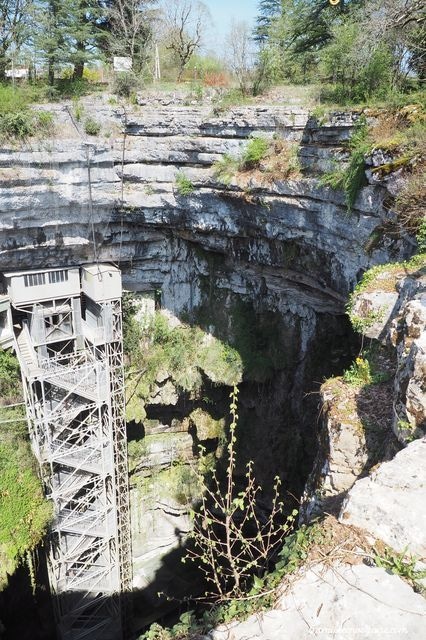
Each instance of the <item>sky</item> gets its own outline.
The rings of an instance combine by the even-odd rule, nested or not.
[[[250,26],[254,26],[257,13],[258,0],[202,0],[208,7],[212,16],[213,24],[209,31],[206,41],[206,47],[213,50],[220,55],[223,51],[224,38],[230,27],[232,20],[243,21],[248,22]]]

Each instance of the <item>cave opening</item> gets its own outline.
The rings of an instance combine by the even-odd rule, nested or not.
[[[261,487],[264,505],[270,499],[275,476],[279,476],[287,513],[297,506],[316,455],[320,405],[319,388],[327,377],[343,374],[361,345],[346,316],[341,294],[339,301],[328,294],[331,286],[328,261],[324,271],[313,284],[308,272],[303,282],[297,282],[290,270],[301,256],[300,249],[279,248],[277,243],[269,250],[277,264],[269,270],[255,268],[247,256],[246,245],[230,249],[227,258],[223,253],[201,250],[197,243],[187,243],[182,263],[174,266],[173,277],[168,279],[162,290],[162,309],[188,326],[198,328],[207,336],[213,336],[237,351],[242,360],[243,376],[238,385],[239,395],[237,438],[237,483],[244,475],[245,464],[252,460],[256,480]],[[143,426],[128,422],[130,438],[136,448],[130,447],[130,456],[139,455],[142,464],[130,464],[134,566],[138,588],[135,598],[135,613],[139,631],[155,620],[165,623],[174,623],[183,609],[179,601],[195,594],[194,585],[199,579],[202,591],[201,575],[180,562],[185,550],[182,542],[188,530],[188,505],[184,499],[185,470],[197,454],[199,445],[205,446],[219,469],[223,452],[223,434],[210,434],[206,424],[200,424],[199,416],[207,414],[211,423],[223,420],[228,424],[230,386],[215,381],[203,370],[199,388],[195,394],[183,390],[173,401],[161,392],[173,379],[173,371],[159,377],[154,399],[146,400]],[[170,545],[166,554],[148,542],[155,530],[162,542]],[[173,603],[157,596],[159,590],[173,597]],[[313,269],[320,259],[311,255],[308,259]],[[143,512],[151,521],[145,528],[141,521]],[[167,446],[174,450],[175,460],[167,457]],[[174,523],[172,529],[164,523],[168,519]],[[171,491],[166,498],[164,486],[169,486]]]
[[[280,476],[288,512],[294,507],[302,494],[316,454],[320,383],[329,376],[341,374],[353,359],[359,344],[341,305],[320,291],[326,286],[320,280],[314,285],[310,279],[297,283],[289,269],[302,257],[299,248],[268,247],[277,263],[272,270],[257,269],[248,255],[246,245],[234,246],[227,257],[222,253],[201,250],[195,243],[186,243],[185,269],[178,263],[171,278],[155,285],[154,310],[159,314],[159,306],[173,317],[235,349],[242,361],[243,373],[239,386],[239,416],[237,434],[238,475],[243,476],[246,462],[253,461],[255,475],[267,504],[275,476]],[[154,621],[174,622],[183,609],[179,601],[194,594],[194,584],[199,583],[198,592],[203,584],[197,571],[182,564],[185,537],[188,531],[188,467],[197,455],[200,443],[219,465],[228,422],[230,386],[201,371],[199,387],[196,394],[177,388],[176,401],[164,400],[163,389],[177,372],[170,371],[157,382],[157,398],[145,400],[143,421],[128,421],[134,575],[135,630],[139,633]],[[25,591],[25,608],[31,620],[47,619],[51,624],[37,624],[40,640],[54,638],[53,618],[46,594],[46,580],[42,566],[38,578],[39,587],[35,599],[25,585],[30,580],[24,567],[2,596],[3,606],[10,611],[5,639],[13,638],[22,602],[16,600],[16,591]],[[29,628],[20,621],[19,635],[24,638]],[[157,595],[159,591],[173,595],[173,603]],[[308,259],[313,267],[318,262],[312,256]]]

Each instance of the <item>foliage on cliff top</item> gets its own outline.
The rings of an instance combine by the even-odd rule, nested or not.
[[[298,156],[299,144],[277,138],[273,140],[254,136],[249,142],[246,148],[238,157],[228,154],[224,154],[221,159],[214,163],[213,168],[215,177],[225,185],[229,185],[235,175],[240,183],[244,177],[255,175],[270,182],[290,178],[299,178],[301,174],[301,166]]]
[[[347,312],[352,325],[355,330],[362,333],[378,318],[374,315],[365,316],[355,311],[356,302],[359,296],[364,293],[381,292],[393,292],[397,291],[397,285],[400,280],[405,277],[415,277],[422,275],[426,272],[426,253],[420,253],[411,258],[410,260],[398,263],[389,263],[382,265],[377,265],[366,271],[350,296],[347,306]]]
[[[396,291],[396,286],[399,279],[405,276],[413,276],[420,275],[426,267],[426,253],[421,253],[414,256],[408,261],[389,263],[374,266],[365,272],[358,284],[357,284],[351,297],[349,309],[354,298],[362,293],[368,293],[376,291],[387,292],[391,292]]]
[[[349,161],[333,170],[325,173],[320,178],[320,184],[344,191],[348,210],[352,209],[361,186],[365,183],[366,158],[379,150],[388,158],[384,163],[371,169],[372,174],[383,179],[391,173],[402,169],[405,181],[400,193],[396,198],[395,209],[398,215],[398,223],[407,231],[415,235],[419,232],[424,216],[423,205],[426,194],[426,188],[424,179],[426,138],[426,110],[422,104],[410,104],[401,108],[363,109],[355,126],[355,130],[348,143]]]
[[[136,309],[130,305],[124,318],[124,339],[125,351],[129,359],[127,382],[128,408],[128,419],[141,420],[140,409],[141,402],[148,398],[159,377],[171,378],[175,385],[184,391],[193,392],[200,389],[202,382],[201,371],[214,383],[229,385],[240,382],[242,375],[242,361],[237,351],[228,345],[198,328],[182,324],[172,327],[167,317],[162,312],[157,312],[144,328],[135,317]]]
[[[0,434],[0,589],[7,583],[7,573],[12,574],[21,561],[42,539],[51,516],[51,505],[44,499],[41,484],[37,475],[35,462],[26,438],[26,425],[24,408],[20,406],[9,408],[5,405],[14,404],[22,400],[22,392],[20,383],[18,362],[10,351],[0,350],[0,421],[6,421],[1,425]]]
[[[234,599],[206,610],[199,616],[193,609],[182,614],[178,623],[172,627],[164,627],[157,623],[153,624],[147,632],[140,636],[139,640],[196,640],[221,624],[227,624],[236,620],[241,621],[255,613],[271,609],[282,591],[282,587],[289,584],[292,577],[300,567],[317,567],[321,565],[333,566],[336,562],[346,562],[350,564],[360,564],[364,558],[374,557],[374,550],[363,532],[355,527],[341,524],[332,516],[328,516],[321,522],[316,521],[308,525],[302,525],[296,531],[285,538],[275,569],[268,573],[261,585],[254,588],[253,592],[241,599]]]

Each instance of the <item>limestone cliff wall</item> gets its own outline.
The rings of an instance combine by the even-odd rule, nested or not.
[[[161,306],[231,343],[244,328],[247,339],[259,344],[259,353],[274,363],[264,375],[251,371],[241,392],[241,419],[252,426],[250,448],[258,453],[258,469],[266,480],[277,471],[299,492],[315,452],[316,397],[307,395],[324,375],[332,373],[351,356],[350,328],[344,317],[345,300],[363,271],[373,264],[406,257],[413,248],[402,239],[384,239],[368,252],[369,240],[391,215],[384,203],[387,192],[379,183],[362,188],[352,212],[348,214],[343,194],[320,185],[317,173],[347,159],[345,144],[356,123],[357,115],[339,113],[321,125],[303,109],[278,105],[235,107],[224,113],[214,113],[210,105],[144,104],[126,111],[102,97],[82,100],[85,113],[101,122],[101,134],[95,138],[85,136],[81,123],[72,118],[72,105],[49,105],[44,108],[54,111],[57,133],[49,140],[32,140],[0,148],[0,270],[78,264],[96,259],[118,262],[122,270],[124,286],[135,292],[161,291]],[[299,143],[303,177],[293,180],[247,174],[224,185],[214,175],[212,164],[226,154],[237,156],[256,134]],[[141,484],[135,483],[132,496],[133,523],[138,586],[143,586],[155,574],[159,555],[180,542],[174,531],[187,528],[187,511],[177,503],[158,500],[149,507],[154,525],[159,512],[162,520],[154,549],[139,511]],[[181,196],[175,178],[180,172],[193,184],[192,194]],[[173,434],[172,421],[186,416],[170,411],[164,427]],[[182,452],[189,448],[188,434],[180,435]]]

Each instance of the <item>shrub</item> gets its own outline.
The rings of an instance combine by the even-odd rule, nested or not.
[[[53,133],[54,127],[54,114],[49,111],[40,111],[35,114],[35,126],[38,132],[40,132],[44,135],[49,135]]]
[[[209,587],[203,599],[213,602],[225,602],[235,598],[244,598],[247,593],[261,593],[265,588],[264,578],[270,563],[276,557],[283,538],[293,527],[297,511],[293,511],[286,519],[283,513],[285,507],[279,498],[280,484],[279,478],[275,478],[271,503],[266,513],[260,516],[258,502],[260,498],[261,489],[254,479],[252,462],[247,464],[244,480],[238,492],[235,476],[236,470],[236,452],[237,403],[238,389],[234,385],[230,406],[231,420],[229,442],[227,449],[226,474],[224,486],[220,483],[214,471],[211,480],[208,484],[204,475],[198,470],[197,478],[203,492],[198,509],[193,515],[193,529],[189,535],[189,543],[185,559],[196,563],[204,575]]]
[[[75,118],[77,122],[80,122],[84,114],[84,106],[79,102],[78,98],[74,98],[73,101],[73,110]]]
[[[362,386],[366,385],[371,384],[372,380],[372,376],[370,368],[370,364],[368,360],[362,357],[357,357],[355,361],[348,370],[344,372],[343,379],[351,385],[356,386]]]
[[[216,72],[210,71],[205,73],[203,80],[204,86],[215,87],[225,87],[229,86],[229,77],[223,72]]]
[[[89,117],[85,121],[84,125],[85,133],[88,135],[96,136],[100,133],[101,127],[100,123],[95,120],[94,119]]]
[[[194,186],[192,182],[184,173],[178,172],[176,176],[176,187],[179,195],[183,196],[187,196],[191,195],[194,191]]]
[[[137,77],[134,73],[130,72],[125,72],[123,73],[118,73],[114,78],[112,88],[112,92],[122,97],[129,97],[133,93],[139,88],[139,81]]]
[[[259,137],[253,137],[249,142],[246,148],[243,153],[241,160],[241,168],[246,169],[252,169],[258,166],[260,162],[264,159],[270,147],[270,143],[267,139]]]
[[[5,113],[0,118],[0,134],[7,138],[18,138],[20,139],[28,137],[34,133],[34,116],[30,111],[22,110],[14,113]]]
[[[203,86],[199,83],[194,83],[191,85],[190,98],[198,102],[202,102],[204,93],[203,88]]]
[[[0,137],[7,139],[24,139],[39,133],[45,136],[51,134],[53,129],[54,116],[52,112],[46,111],[32,111],[24,106],[13,111],[9,111],[7,106],[3,105],[4,109],[2,113],[0,110]]]
[[[226,185],[229,185],[232,179],[239,168],[240,162],[237,158],[234,157],[229,154],[224,154],[220,159],[214,163],[213,168],[213,172],[215,177],[221,182]]]
[[[93,92],[93,84],[92,86],[85,78],[76,80],[72,79],[58,79],[58,80],[54,87],[50,87],[45,90],[50,93],[50,99],[74,99]]]

